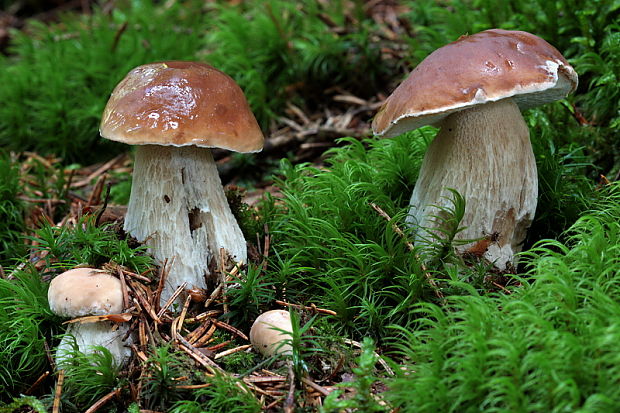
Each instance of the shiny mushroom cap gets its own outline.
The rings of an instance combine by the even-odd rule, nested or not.
[[[469,107],[512,97],[521,110],[560,99],[576,89],[578,81],[576,72],[556,49],[544,40],[527,32],[492,29],[461,38],[433,52],[414,69],[406,80],[401,83],[387,99],[374,118],[372,125],[374,133],[386,137],[392,137],[428,124],[434,124],[450,114]]]
[[[250,341],[256,350],[257,350],[264,356],[271,356],[277,354],[282,354],[286,355],[292,353],[292,347],[288,344],[280,345],[283,340],[290,339],[290,335],[279,330],[292,331],[292,326],[289,312],[282,310],[271,310],[260,315],[253,324],[250,331]]]
[[[48,300],[50,308],[56,315],[67,317],[79,317],[89,315],[100,315],[120,313],[123,309],[123,301],[121,283],[119,279],[104,271],[90,268],[77,268],[62,273],[52,280],[48,292]]]
[[[211,66],[203,63],[178,61],[169,61],[143,65],[131,70],[115,88],[105,108],[100,126],[100,133],[104,138],[134,145],[149,144],[179,146],[217,147],[239,152],[258,152],[263,148],[264,137],[242,91],[232,78]]]

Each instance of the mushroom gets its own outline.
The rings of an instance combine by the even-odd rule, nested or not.
[[[123,311],[123,296],[120,280],[107,272],[91,268],[76,268],[60,274],[51,281],[48,291],[48,300],[51,311],[60,316],[73,318],[87,316],[117,314]],[[108,321],[98,321],[96,322],[78,322],[70,324],[56,351],[56,361],[59,366],[68,361],[72,347],[72,337],[74,337],[79,351],[86,354],[91,353],[95,350],[92,346],[102,346],[108,349],[119,367],[131,356],[131,349],[125,345],[123,338],[127,335],[129,326],[125,324],[118,324]]]
[[[262,149],[264,137],[241,89],[229,76],[207,64],[192,62],[171,61],[142,65],[132,70],[114,89],[104,111],[100,127],[101,137],[138,146],[136,150],[131,195],[123,228],[139,241],[147,244],[151,254],[160,265],[167,261],[171,265],[160,299],[162,305],[169,299],[177,288],[185,283],[187,289],[205,289],[210,263],[220,264],[220,249],[224,249],[230,257],[238,262],[245,262],[247,257],[246,241],[229,207],[210,148],[222,148],[239,152],[257,152]]]
[[[449,188],[457,190],[465,198],[467,205],[461,225],[467,228],[455,237],[460,240],[487,239],[491,243],[485,248],[484,257],[501,269],[514,262],[514,254],[520,250],[536,209],[538,187],[536,165],[529,137],[529,131],[520,111],[565,97],[577,87],[578,75],[555,48],[540,38],[527,32],[492,29],[461,38],[433,52],[412,71],[408,78],[399,85],[380,108],[372,123],[374,134],[385,137],[392,137],[428,124],[435,124],[441,129],[428,148],[411,199],[407,223],[413,227],[435,229],[442,223],[434,217],[441,215],[440,208],[450,206]],[[424,244],[428,235],[419,229],[416,233],[416,242]],[[473,247],[471,243],[458,247],[462,252]]]
[[[290,315],[288,311],[280,310],[272,310],[259,315],[254,322],[250,331],[250,341],[254,348],[264,356],[269,357],[277,354],[286,355],[292,354],[292,348],[290,343],[281,344],[286,340],[291,340],[291,335],[282,331],[292,332],[292,325]]]

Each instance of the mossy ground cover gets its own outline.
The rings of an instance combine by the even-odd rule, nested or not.
[[[408,367],[398,373],[388,397],[404,411],[601,411],[610,412],[615,410],[620,402],[620,394],[614,384],[619,380],[618,355],[613,345],[619,338],[618,320],[619,240],[619,186],[615,185],[604,189],[605,197],[566,231],[566,241],[544,240],[538,243],[523,256],[527,270],[517,277],[519,286],[497,294],[482,294],[466,285],[471,294],[450,297],[447,310],[434,304],[420,304],[415,310],[425,328],[413,330],[398,329],[403,339],[396,343],[401,355],[409,360]]]
[[[84,15],[67,14],[49,25],[30,21],[25,30],[14,33],[0,75],[0,141],[8,150],[0,159],[0,411],[44,411],[59,402],[63,411],[83,411],[100,403],[99,411],[247,412],[296,408],[300,411],[558,411],[613,412],[620,403],[620,361],[614,349],[619,339],[620,203],[618,144],[619,2],[607,1],[579,2],[534,0],[504,3],[484,1],[420,1],[370,7],[363,2],[259,1],[236,4],[186,1],[155,3],[138,0],[108,8],[103,2]],[[132,66],[163,59],[190,59],[210,62],[230,74],[243,87],[266,133],[280,130],[291,106],[303,113],[345,111],[343,103],[331,100],[335,92],[374,102],[390,91],[414,65],[436,48],[463,35],[494,27],[527,30],[544,38],[561,50],[581,76],[579,90],[566,100],[527,112],[540,182],[538,210],[517,269],[499,274],[483,261],[455,254],[451,241],[437,238],[430,248],[408,247],[409,231],[403,221],[425,149],[436,133],[430,126],[386,141],[368,137],[366,111],[354,112],[360,134],[330,142],[331,149],[313,162],[295,164],[296,153],[271,152],[271,169],[252,176],[275,175],[271,193],[250,206],[239,203],[239,188],[229,194],[249,243],[252,259],[243,270],[230,275],[226,291],[205,309],[203,303],[191,303],[181,329],[173,317],[158,319],[147,308],[160,274],[144,250],[121,231],[122,211],[111,204],[128,199],[130,161],[116,157],[105,178],[90,161],[107,161],[127,148],[106,144],[97,137],[98,120],[110,90]],[[85,264],[124,274],[136,303],[132,323],[143,332],[129,366],[119,369],[104,350],[88,357],[76,353],[73,364],[61,375],[49,362],[65,326],[48,308],[46,293],[49,280],[66,269]],[[281,307],[281,301],[294,304],[293,355],[290,360],[266,360],[243,348],[250,323],[261,311]],[[216,370],[183,342],[215,325],[202,351],[219,366]],[[456,195],[446,217],[455,232],[466,201]],[[113,183],[108,196],[105,182]]]

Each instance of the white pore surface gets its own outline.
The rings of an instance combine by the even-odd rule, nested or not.
[[[162,306],[180,285],[187,283],[186,289],[205,288],[211,259],[215,259],[215,264],[219,263],[221,247],[235,260],[247,262],[246,241],[228,205],[216,167],[209,149],[193,147],[177,147],[153,145],[137,146],[134,168],[132,189],[124,228],[139,241],[147,244],[150,253],[160,265],[167,261],[170,269],[160,300]]]
[[[529,137],[529,131],[516,104],[510,99],[478,106],[452,114],[439,124],[441,129],[427,151],[410,202],[411,206],[408,223],[434,229],[438,225],[433,216],[440,214],[437,206],[450,207],[450,193],[447,188],[454,188],[466,199],[466,211],[460,226],[468,227],[456,236],[459,240],[480,238],[494,234],[497,240],[491,244],[484,256],[498,268],[504,269],[509,261],[514,263],[514,254],[521,250],[521,246],[535,213],[538,191],[536,165]],[[423,242],[430,235],[418,229],[415,242]],[[475,244],[471,243],[458,248],[463,252]]]
[[[92,346],[102,346],[108,349],[111,353],[117,366],[121,366],[131,357],[131,349],[129,346],[132,341],[131,336],[125,341],[122,340],[127,334],[129,327],[126,323],[118,325],[118,329],[114,330],[114,323],[106,321],[102,322],[88,323],[75,323],[70,325],[56,350],[56,362],[60,370],[64,363],[70,362],[71,356],[69,352],[72,348],[73,339],[74,337],[79,351],[85,354],[90,354],[97,350]]]

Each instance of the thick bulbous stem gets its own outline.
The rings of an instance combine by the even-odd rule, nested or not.
[[[408,222],[417,227],[416,242],[421,243],[427,242],[429,233],[421,228],[434,229],[440,224],[432,217],[441,214],[438,207],[450,207],[450,193],[447,188],[455,189],[466,199],[465,213],[460,225],[467,228],[458,234],[456,239],[463,240],[486,238],[492,241],[484,253],[485,258],[494,263],[497,268],[504,269],[509,262],[514,263],[514,254],[520,250],[528,229],[533,219],[536,207],[538,192],[536,164],[529,137],[529,131],[517,106],[510,98],[482,105],[451,114],[440,123],[440,130],[426,152],[422,167],[411,198]],[[459,251],[466,251],[474,245],[470,243],[459,247]]]
[[[124,226],[125,230],[138,240],[148,245],[149,252],[160,265],[167,262],[170,270],[159,301],[164,304],[179,286],[186,282],[186,288],[206,288],[210,265],[219,265],[221,247],[233,260],[247,262],[246,242],[226,199],[214,160],[209,149],[191,146],[179,147],[152,145],[142,145],[137,147],[130,200]]]

